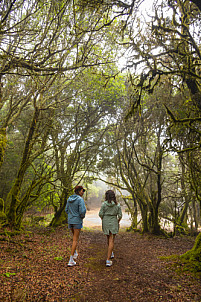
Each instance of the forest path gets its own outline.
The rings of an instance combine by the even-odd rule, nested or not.
[[[183,274],[178,274],[174,272],[168,264],[168,260],[162,260],[158,257],[176,254],[182,254],[192,247],[192,239],[185,238],[164,239],[151,236],[143,236],[139,234],[121,232],[116,236],[115,243],[115,256],[112,267],[106,267],[105,263],[107,252],[106,237],[99,231],[94,231],[90,233],[84,233],[81,240],[81,246],[88,249],[83,251],[84,262],[83,266],[87,268],[87,277],[85,282],[77,288],[77,292],[74,297],[77,301],[154,301],[201,301],[201,295],[200,280],[194,278],[187,273]]]
[[[67,267],[72,239],[67,228],[63,227],[55,230],[44,228],[32,229],[32,233],[26,233],[13,237],[6,241],[0,235],[0,301],[46,301],[50,302],[83,301],[119,301],[142,301],[146,302],[167,301],[201,301],[201,279],[193,276],[188,272],[181,272],[182,264],[175,260],[168,261],[159,257],[183,253],[192,248],[195,239],[188,237],[178,237],[166,239],[134,233],[129,233],[121,230],[115,240],[115,256],[112,267],[105,267],[107,250],[106,238],[100,230],[82,230],[79,242],[79,256],[76,267]],[[177,266],[178,272],[174,271]]]

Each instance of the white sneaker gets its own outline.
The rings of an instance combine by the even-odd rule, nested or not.
[[[114,258],[114,253],[112,251],[111,258]]]
[[[70,257],[70,259],[68,263],[68,266],[72,266],[76,265],[76,263],[73,259],[73,257]]]
[[[73,259],[77,259],[78,255],[77,251],[76,250],[73,256]]]
[[[108,267],[112,266],[112,261],[110,260],[106,260],[106,266]]]

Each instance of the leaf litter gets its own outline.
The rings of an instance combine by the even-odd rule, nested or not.
[[[194,238],[188,237],[178,237],[166,239],[121,231],[115,238],[115,256],[112,267],[105,267],[107,251],[106,239],[102,232],[97,230],[83,230],[80,236],[78,248],[79,256],[75,267],[68,267],[68,263],[72,241],[72,238],[67,227],[61,227],[54,230],[48,228],[38,227],[17,235],[8,240],[1,234],[0,239],[0,301],[6,302],[11,301],[93,301],[148,301],[152,302],[163,301],[201,301],[201,277],[182,270],[182,264],[174,258],[169,260],[164,257],[172,255],[180,255],[191,249],[194,243]]]

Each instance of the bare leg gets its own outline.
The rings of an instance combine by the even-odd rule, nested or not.
[[[107,260],[110,260],[112,252],[114,248],[114,244],[115,234],[109,233],[111,234],[107,235],[108,245],[108,251]]]
[[[73,256],[75,252],[77,245],[79,237],[80,231],[80,229],[74,229],[72,228],[73,237],[73,241],[71,251],[71,256]]]

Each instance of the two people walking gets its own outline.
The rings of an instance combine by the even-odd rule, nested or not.
[[[103,233],[107,236],[108,250],[106,264],[106,266],[111,266],[112,264],[111,258],[114,258],[114,251],[113,253],[115,236],[119,230],[119,223],[122,217],[122,213],[120,205],[117,203],[115,194],[113,190],[108,190],[105,194],[105,200],[103,203],[99,212],[99,215],[102,220],[102,227]],[[73,243],[72,243],[70,259],[68,265],[68,266],[72,266],[76,265],[75,259],[78,257],[77,246],[80,232],[83,225],[83,220],[86,213],[86,209],[84,201],[82,197],[85,191],[85,189],[81,186],[76,186],[74,190],[74,194],[68,198],[65,210],[68,215],[68,226],[71,230],[73,235]]]

